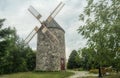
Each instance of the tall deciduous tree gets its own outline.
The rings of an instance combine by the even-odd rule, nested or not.
[[[0,19],[0,74],[10,72],[12,72],[7,69],[12,69],[10,67],[12,63],[10,61],[9,63],[9,58],[10,52],[9,51],[14,47],[10,47],[11,44],[12,46],[11,42],[11,38],[14,36],[12,35],[14,32],[14,30],[12,30],[9,28],[2,28],[3,24],[3,22],[6,20],[4,19]],[[5,72],[5,70],[6,70],[6,71]]]
[[[120,51],[119,52],[120,42],[120,0],[100,0],[96,1],[92,0],[87,0],[88,3],[84,10],[84,13],[80,15],[80,20],[82,20],[85,24],[79,28],[79,33],[81,33],[87,40],[88,38],[88,46],[90,47],[94,47],[94,50],[96,51],[98,58],[97,56],[98,62],[98,63],[100,66],[104,66],[105,61],[106,62],[111,63],[114,58],[119,55]],[[99,74],[101,77],[100,73]]]
[[[29,46],[25,46],[24,44],[24,41],[19,38],[19,36],[17,36],[15,28],[13,28],[13,29],[9,27],[7,28],[2,28],[4,20],[5,19],[0,19],[0,74],[9,73],[17,72],[26,71],[33,70],[35,67],[35,52],[34,54],[32,50]]]

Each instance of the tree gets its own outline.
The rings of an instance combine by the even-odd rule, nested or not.
[[[97,53],[97,57],[98,63],[100,66],[104,66],[106,62],[107,63],[110,63],[108,64],[113,63],[111,59],[115,60],[114,59],[118,54],[119,56],[120,51],[118,50],[120,46],[120,8],[119,10],[120,6],[120,0],[100,0],[96,1],[92,0],[87,0],[88,3],[84,10],[84,14],[81,14],[80,16],[80,20],[82,20],[85,24],[78,29],[79,33],[81,33],[84,37],[85,38],[88,40],[88,46],[90,47],[94,47],[94,51]],[[99,78],[101,75],[101,71],[99,74]]]
[[[0,74],[10,72],[9,70],[11,69],[10,66],[11,66],[11,62],[9,62],[9,54],[11,53],[8,51],[12,49],[8,46],[11,45],[11,41],[12,35],[14,31],[15,30],[10,29],[10,27],[6,28],[2,28],[3,24],[3,22],[6,20],[4,19],[0,19]]]
[[[79,68],[80,66],[80,58],[76,50],[73,50],[69,57],[68,61],[67,68],[71,69],[75,68]]]
[[[97,68],[98,66],[99,65],[95,62],[97,61],[96,58],[96,54],[92,48],[88,48],[86,47],[80,50],[82,51],[80,51],[82,54],[82,56],[80,64],[83,69],[88,70],[92,68]]]
[[[0,19],[0,74],[9,73],[17,72],[26,71],[30,71],[34,69],[35,67],[35,52],[34,54],[32,50],[29,46],[25,46],[24,41],[20,39],[18,35],[16,33],[16,29],[14,28],[9,28],[11,27],[6,28],[2,28],[3,24],[4,20],[5,21],[4,19]]]

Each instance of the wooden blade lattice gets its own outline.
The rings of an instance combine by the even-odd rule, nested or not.
[[[54,17],[58,14],[65,4],[61,2],[58,4],[58,5],[48,17],[46,21],[50,22],[53,18],[56,18]]]
[[[40,13],[35,9],[34,9],[31,5],[28,9],[29,12],[38,20],[42,17]]]
[[[33,32],[29,32],[31,33],[26,37],[25,41],[24,39],[25,44],[28,44],[38,31],[40,29],[36,26],[32,31]]]

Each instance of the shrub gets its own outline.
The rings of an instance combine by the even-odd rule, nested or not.
[[[91,69],[89,72],[91,73],[98,74],[98,69]]]
[[[73,69],[76,71],[83,71],[83,68],[75,68],[77,69]]]

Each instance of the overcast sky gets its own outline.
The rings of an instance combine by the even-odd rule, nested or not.
[[[79,15],[83,10],[86,5],[86,4],[85,0],[0,0],[0,20],[1,18],[5,18],[7,19],[5,23],[5,27],[9,26],[14,27],[17,29],[17,33],[21,38],[25,39],[25,38],[32,30],[35,26],[40,26],[39,22],[31,15],[27,9],[31,4],[42,16],[42,17],[41,21],[45,20],[58,4],[62,1],[66,4],[65,5],[58,15],[55,18],[55,19],[58,23],[65,31],[65,35],[66,51],[66,55],[68,59],[70,52],[75,49],[76,50],[85,46],[86,42],[80,34],[78,34],[77,30],[82,23],[83,22],[79,21]],[[35,51],[36,49],[36,35],[31,41],[29,44]]]

